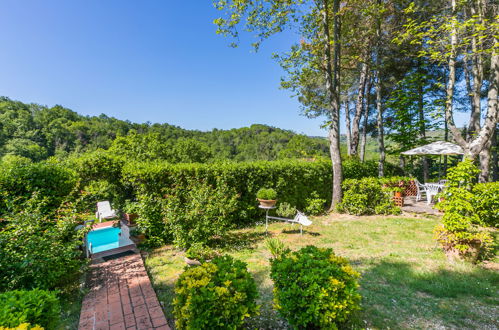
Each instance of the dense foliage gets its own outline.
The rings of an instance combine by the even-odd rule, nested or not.
[[[259,308],[256,302],[257,295],[256,284],[248,271],[244,262],[236,260],[229,256],[222,256],[198,266],[185,270],[180,276],[175,286],[174,313],[176,329],[234,329],[241,328],[245,319],[257,313]]]
[[[231,217],[237,209],[237,194],[233,189],[222,183],[217,183],[216,188],[205,183],[193,182],[189,184],[188,189],[180,189],[173,191],[166,200],[163,211],[165,224],[167,231],[173,235],[173,242],[180,247],[189,247],[193,242],[202,243],[208,243],[210,239],[216,235],[220,237],[224,235],[230,227],[231,221]]]
[[[467,159],[450,169],[447,177],[449,187],[441,194],[444,199],[437,206],[445,212],[442,218],[443,226],[438,226],[435,230],[435,236],[437,240],[448,253],[456,252],[463,257],[474,261],[478,258],[485,258],[493,238],[488,233],[483,231],[478,228],[477,224],[488,224],[492,216],[492,222],[499,209],[494,207],[497,203],[497,197],[494,193],[495,184],[490,185],[490,196],[486,185],[485,187],[479,186],[475,191],[473,188],[476,183],[476,178],[479,172],[471,160]]]
[[[357,291],[359,274],[353,270],[346,259],[335,255],[331,249],[318,248],[314,246],[308,246],[298,251],[284,253],[271,260],[271,277],[274,282],[274,298],[275,306],[279,312],[293,327],[307,329],[317,328],[324,329],[336,329],[338,324],[346,322],[354,311],[359,310],[361,297]]]
[[[38,289],[28,291],[17,290],[0,293],[0,327],[9,327],[13,328],[25,323],[36,325],[49,329],[55,329],[60,318],[60,305],[56,293]],[[30,329],[30,327],[25,328]]]
[[[499,182],[491,182],[489,183],[479,183],[475,185],[472,191],[473,194],[472,201],[474,212],[477,218],[477,224],[487,227],[492,227],[499,228]]]
[[[49,161],[34,163],[25,158],[11,156],[0,160],[0,167],[3,169],[0,172],[0,214],[8,212],[20,207],[36,193],[39,198],[44,200],[44,212],[48,213],[55,210],[68,195],[72,192],[76,185],[77,179],[76,172],[69,168],[61,165],[53,161]]]
[[[55,215],[44,215],[41,211],[44,207],[43,200],[34,199],[26,203],[23,210],[13,214],[5,215],[0,232],[0,291],[18,289],[30,289],[34,288],[47,289],[57,288],[66,284],[78,274],[84,262],[81,258],[81,252],[78,248],[81,244],[84,233],[83,229],[76,232],[75,227],[83,221],[74,211],[74,207],[70,205],[58,210]]]
[[[384,181],[377,178],[363,178],[361,179],[350,179],[344,180],[343,185],[344,193],[343,200],[337,207],[338,211],[341,212],[357,215],[384,214],[400,214],[400,209],[393,203],[391,189],[384,189],[382,186]]]

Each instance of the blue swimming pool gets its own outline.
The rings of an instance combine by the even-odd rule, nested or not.
[[[117,227],[107,227],[103,228],[97,229],[90,231],[87,235],[87,241],[89,249],[91,253],[96,253],[120,247],[120,237],[121,229]]]

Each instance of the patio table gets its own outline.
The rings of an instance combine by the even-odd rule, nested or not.
[[[445,188],[445,186],[444,184],[436,183],[425,183],[424,186],[425,184],[427,199],[427,204],[428,206],[431,202],[433,197],[434,196]]]

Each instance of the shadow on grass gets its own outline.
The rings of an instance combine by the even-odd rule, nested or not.
[[[266,232],[245,232],[235,231],[237,232],[232,232],[222,237],[213,240],[213,245],[218,248],[225,250],[233,250],[250,249],[254,249],[257,243],[267,238]]]
[[[416,272],[410,263],[381,261],[375,264],[361,275],[361,293],[363,297],[363,308],[362,317],[370,325],[375,327],[408,328],[448,327],[469,328],[494,328],[499,326],[498,322],[494,317],[494,311],[499,303],[497,289],[499,282],[499,273],[475,267],[470,270],[452,270],[442,269],[432,272]]]
[[[297,229],[288,229],[282,230],[282,233],[285,234],[300,234],[300,230],[299,228]],[[320,233],[316,232],[309,231],[304,229],[303,232],[303,236],[307,236],[307,235],[315,237],[320,236],[322,235]]]

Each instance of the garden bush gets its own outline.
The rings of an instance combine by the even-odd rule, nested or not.
[[[488,233],[478,228],[477,224],[482,224],[484,216],[486,218],[490,213],[494,214],[494,209],[483,209],[489,207],[493,207],[497,200],[497,196],[491,191],[492,195],[490,197],[488,191],[484,191],[484,186],[479,186],[476,190],[474,189],[479,171],[470,159],[466,159],[455,167],[449,169],[447,177],[449,187],[440,194],[443,200],[437,204],[437,207],[444,212],[442,219],[443,224],[436,227],[434,231],[436,240],[441,244],[443,248],[449,256],[456,255],[473,262],[477,260],[487,258],[491,248],[492,238]]]
[[[306,201],[307,205],[305,209],[305,213],[311,215],[318,215],[324,212],[327,202],[324,198],[319,198],[319,195],[315,192],[313,192],[310,198],[306,198]]]
[[[357,290],[359,285],[357,281],[359,274],[353,270],[346,259],[335,255],[331,249],[319,248],[312,246],[307,246],[298,251],[284,253],[276,258],[271,259],[271,277],[274,282],[274,301],[276,309],[294,328],[305,329],[335,329],[338,325],[347,321],[353,312],[359,309],[361,297]]]
[[[245,319],[257,313],[260,306],[256,305],[257,293],[256,284],[248,271],[244,262],[236,260],[229,256],[222,256],[198,266],[187,269],[180,276],[175,285],[174,312],[176,329],[232,329],[241,328]]]
[[[164,216],[164,222],[167,229],[173,236],[173,243],[179,247],[188,248],[194,242],[208,245],[214,236],[222,237],[231,226],[234,214],[237,209],[238,197],[234,190],[223,184],[217,184],[215,188],[208,184],[201,182],[193,182],[188,190],[180,189],[176,190],[169,195],[165,204],[163,212]]]
[[[382,181],[377,178],[364,178],[360,179],[345,179],[342,185],[343,189],[343,201],[337,205],[337,209],[339,212],[357,215],[384,214],[400,214],[400,208],[396,207],[392,199],[392,194],[390,190],[382,188]]]
[[[32,163],[18,157],[14,158],[4,159],[0,164],[2,171],[0,171],[0,214],[12,211],[20,206],[29,199],[30,199],[35,192],[40,199],[45,199],[44,208],[43,212],[48,213],[53,212],[67,197],[76,188],[77,178],[76,172],[64,166],[53,161],[46,161],[38,163]]]
[[[489,183],[479,183],[474,186],[472,192],[473,194],[472,201],[474,212],[477,217],[477,223],[483,226],[499,228],[499,182],[491,182]]]
[[[13,328],[25,323],[36,325],[49,329],[55,329],[60,319],[60,305],[56,293],[38,289],[28,291],[20,290],[8,291],[0,294],[0,326]]]
[[[78,248],[82,243],[84,230],[76,231],[75,227],[82,222],[80,215],[74,213],[72,205],[59,209],[54,216],[46,216],[39,210],[44,208],[36,199],[24,204],[24,210],[18,213],[6,215],[3,222],[5,224],[0,233],[0,291],[18,289],[30,289],[34,288],[53,289],[65,284],[77,275],[84,263],[81,257],[81,252]]]

